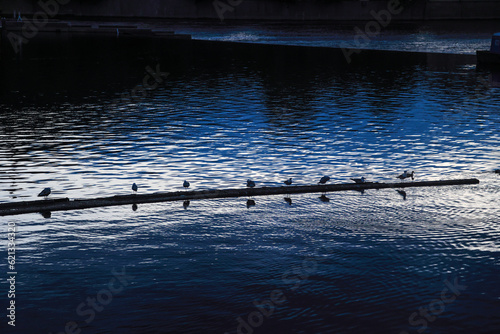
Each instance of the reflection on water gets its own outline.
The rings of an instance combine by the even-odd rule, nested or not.
[[[51,188],[55,197],[66,196],[74,198],[127,193],[133,181],[139,184],[141,192],[180,190],[184,179],[189,179],[194,189],[244,186],[246,179],[250,177],[267,186],[280,184],[282,178],[294,177],[296,184],[312,184],[321,175],[330,175],[333,182],[346,182],[353,176],[363,175],[374,180],[391,180],[403,170],[410,168],[415,169],[419,179],[454,178],[467,173],[491,170],[498,166],[499,115],[496,111],[500,102],[500,96],[495,89],[483,86],[477,81],[485,75],[468,69],[459,69],[452,73],[429,72],[416,67],[389,70],[369,68],[362,70],[321,73],[299,69],[277,76],[260,72],[256,66],[228,71],[197,69],[181,75],[172,75],[147,98],[136,103],[115,98],[110,91],[107,96],[91,97],[82,103],[26,104],[4,105],[1,117],[1,201],[30,198],[46,186]]]
[[[480,185],[406,189],[404,194],[393,190],[294,195],[293,200],[276,196],[152,204],[6,217],[17,224],[19,328],[24,333],[63,331],[67,321],[75,321],[86,333],[237,333],[240,316],[245,322],[278,289],[286,301],[276,304],[271,315],[251,328],[257,333],[382,333],[417,332],[421,325],[410,322],[409,317],[439,297],[447,281],[464,284],[467,288],[432,321],[427,321],[428,332],[494,332],[500,328],[497,312],[500,239],[498,222],[499,176],[490,172],[499,166],[500,93],[487,84],[490,72],[478,72],[469,65],[438,72],[422,65],[342,67],[301,65],[295,60],[271,61],[189,53],[182,59],[180,50],[172,48],[168,58],[149,58],[125,69],[126,85],[117,77],[121,65],[109,68],[110,77],[82,65],[99,79],[98,90],[88,91],[91,80],[57,95],[36,96],[25,90],[10,93],[25,99],[15,100],[2,92],[0,120],[0,201],[33,200],[43,187],[52,187],[51,196],[77,198],[129,193],[132,182],[139,184],[139,193],[181,190],[186,179],[191,183],[190,189],[245,187],[249,177],[260,186],[281,186],[286,178],[293,178],[294,185],[316,184],[321,176],[329,175],[332,182],[352,182],[349,178],[362,176],[374,181],[394,181],[403,170],[415,170],[416,180],[478,177]],[[116,271],[125,268],[132,281],[89,322],[76,311],[80,303],[104,290]],[[124,101],[119,97],[142,81],[146,65],[156,65],[171,73],[163,84],[139,101]],[[42,71],[32,74],[35,81],[48,74]],[[52,77],[69,80],[63,72]],[[7,272],[4,260],[0,270]]]

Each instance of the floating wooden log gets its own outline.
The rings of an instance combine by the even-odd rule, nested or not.
[[[354,183],[298,186],[289,186],[234,189],[189,191],[182,191],[163,193],[120,195],[90,199],[77,199],[71,200],[67,198],[5,203],[0,203],[0,216],[30,213],[81,209],[110,206],[175,201],[182,201],[200,199],[225,198],[237,197],[258,196],[288,194],[343,191],[354,190],[358,191],[370,189],[400,188],[438,186],[478,184],[480,180],[474,179],[458,179],[454,180],[432,181],[387,183],[370,182],[359,184]]]

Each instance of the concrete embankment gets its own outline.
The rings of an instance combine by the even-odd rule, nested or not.
[[[500,19],[500,7],[497,0],[438,0],[428,1],[406,0],[389,0],[385,1],[375,0],[350,0],[326,1],[313,0],[305,1],[261,0],[146,0],[139,1],[127,0],[79,1],[59,0],[44,0],[38,1],[24,0],[3,1],[0,7],[0,15],[12,17],[16,13],[20,12],[25,15],[32,15],[41,11],[52,13],[56,16],[89,17],[177,18],[206,19],[221,19],[288,20],[303,20],[307,21],[328,20],[353,20],[364,21],[373,19],[372,11],[379,12],[390,7],[404,9],[397,12],[392,19],[399,21],[486,19]]]

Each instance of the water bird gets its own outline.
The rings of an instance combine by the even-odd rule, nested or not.
[[[132,188],[133,192],[136,193],[137,193],[138,187],[136,183],[133,183]]]
[[[331,200],[324,194],[323,194],[318,198],[323,202],[328,202]]]
[[[256,203],[255,202],[253,199],[248,199],[247,202],[247,208],[249,208],[253,206],[255,206]]]
[[[287,185],[291,185],[292,183],[292,178],[289,178],[289,179],[283,182],[283,183]]]
[[[44,188],[38,195],[38,197],[43,197],[47,198],[51,193],[51,188],[47,187],[48,188]]]
[[[407,171],[403,171],[405,172],[403,173],[396,178],[398,178],[402,180],[407,179],[405,178],[409,178],[411,177],[413,181],[414,179],[414,171],[413,171],[410,173],[407,172]]]
[[[183,185],[184,189],[185,187],[187,191],[187,188],[189,188],[190,184],[187,180],[184,180]]]
[[[247,182],[247,187],[253,188],[254,186],[255,188],[255,182],[250,179],[248,179]]]
[[[136,210],[137,212],[138,206],[135,202],[132,206],[132,210],[135,212]]]
[[[350,179],[356,183],[361,184],[366,182],[366,179],[363,177],[359,178],[352,178]]]
[[[289,197],[285,197],[284,199],[291,207],[292,203],[292,199]]]
[[[190,201],[189,200],[185,200],[183,203],[183,208],[186,209],[187,209],[190,204]]]
[[[330,177],[328,176],[324,176],[320,179],[319,184],[324,184],[330,180]]]
[[[396,190],[403,198],[403,200],[406,200],[406,196],[407,196],[406,192],[403,190]]]

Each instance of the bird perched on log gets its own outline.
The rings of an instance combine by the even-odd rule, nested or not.
[[[189,189],[190,183],[186,180],[184,180],[183,185],[183,187],[187,189],[188,187]]]
[[[359,184],[367,182],[365,181],[367,180],[363,177],[359,178],[352,178],[350,179],[356,183],[360,183]]]
[[[289,179],[283,182],[283,183],[287,185],[291,185],[292,183],[292,178],[289,178]]]
[[[255,182],[250,179],[248,179],[247,182],[247,187],[253,188],[254,186],[255,188]]]
[[[132,188],[133,192],[136,193],[137,193],[138,187],[136,183],[133,183]]]
[[[50,194],[51,192],[51,188],[47,187],[48,188],[44,188],[38,195],[38,197],[43,197],[47,198]]]
[[[324,184],[330,180],[330,177],[328,176],[324,176],[320,179],[319,184]]]
[[[410,178],[410,176],[413,181],[414,179],[414,171],[413,171],[410,173],[407,172],[407,171],[403,171],[405,172],[403,173],[396,178],[398,178],[402,180],[407,179],[405,178]]]

